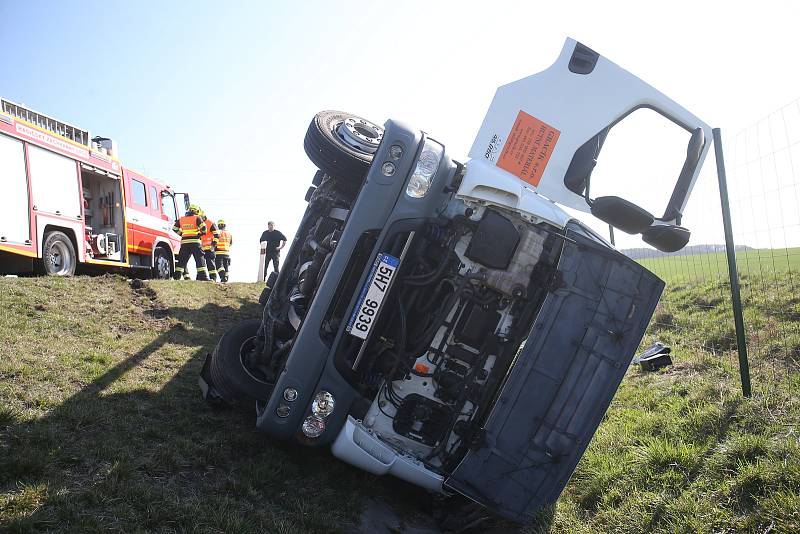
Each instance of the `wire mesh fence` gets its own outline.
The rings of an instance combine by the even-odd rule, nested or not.
[[[723,136],[730,211],[741,295],[743,319],[753,394],[794,399],[800,391],[800,102],[800,98],[734,135]],[[739,376],[739,348],[735,328],[732,295],[727,260],[718,182],[709,175],[698,184],[683,221],[695,233],[689,245],[679,253],[665,254],[646,248],[623,250],[665,279],[667,287],[651,324],[648,339],[658,339],[672,346],[674,351],[701,356],[692,365],[723,365],[732,377]],[[711,160],[705,167],[714,169]]]

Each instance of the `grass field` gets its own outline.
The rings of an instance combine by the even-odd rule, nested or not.
[[[674,283],[705,280],[717,278],[726,278],[728,274],[727,258],[724,252],[715,253],[693,254],[682,256],[670,256],[654,258],[644,258],[637,261],[669,283]],[[740,250],[736,252],[737,268],[741,275],[765,279],[769,279],[780,274],[789,272],[800,273],[800,248],[790,248],[786,249],[762,249]]]
[[[369,500],[387,501],[410,523],[425,498],[401,482],[373,477],[336,461],[328,452],[272,443],[253,431],[252,414],[208,409],[201,400],[195,381],[203,359],[221,333],[234,322],[259,313],[254,303],[261,286],[245,284],[217,285],[193,282],[148,282],[136,290],[119,277],[80,278],[0,279],[0,438],[0,532],[51,531],[332,532],[352,530]],[[714,346],[708,328],[723,302],[715,300],[718,288],[710,283],[674,284],[666,295],[674,310],[658,309],[659,321],[648,335],[673,343],[675,366],[655,374],[630,370],[605,419],[558,504],[527,529],[531,532],[800,532],[800,375],[790,372],[778,376],[780,387],[742,399],[730,346]],[[761,318],[764,324],[789,324],[793,316],[772,314]],[[703,314],[678,303],[703,301]],[[754,382],[767,367],[754,365]]]

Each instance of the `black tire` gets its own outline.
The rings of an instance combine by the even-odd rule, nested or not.
[[[75,248],[67,235],[59,231],[50,231],[44,234],[44,243],[42,249],[42,271],[49,276],[74,276],[77,264],[77,257]]]
[[[312,179],[312,185],[315,187],[319,187],[323,180],[326,174],[322,171],[318,170]]]
[[[350,113],[335,111],[322,111],[312,119],[304,140],[304,149],[311,161],[325,174],[359,182],[363,181],[373,158],[373,154],[377,148],[383,135],[383,128],[365,119]]]
[[[157,247],[154,256],[152,272],[152,277],[156,279],[171,279],[174,272],[174,264],[169,253],[162,247]]]
[[[226,402],[234,404],[258,400],[267,400],[273,385],[257,377],[246,368],[243,360],[254,340],[261,323],[258,319],[245,321],[229,329],[220,339],[212,355],[210,368],[212,380],[215,388]]]
[[[316,189],[316,187],[312,186],[310,186],[307,191],[304,198],[307,203],[311,200],[313,194]]]

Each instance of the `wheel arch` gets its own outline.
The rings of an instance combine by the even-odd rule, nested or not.
[[[66,235],[70,240],[74,248],[76,256],[76,260],[79,264],[83,262],[83,256],[82,251],[78,246],[77,239],[73,228],[48,223],[44,227],[38,249],[39,258],[44,258],[44,245],[46,240],[45,236],[49,233],[54,231],[58,231]]]
[[[175,256],[171,246],[169,242],[164,239],[156,239],[153,246],[151,253],[151,260],[150,267],[155,267],[155,257],[157,250],[162,249],[167,252],[167,253],[174,267],[175,260]]]

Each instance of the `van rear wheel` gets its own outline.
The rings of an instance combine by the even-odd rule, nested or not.
[[[59,231],[50,231],[44,234],[44,242],[42,250],[42,269],[46,275],[53,276],[74,276],[77,264],[77,257],[75,248],[67,235]]]

